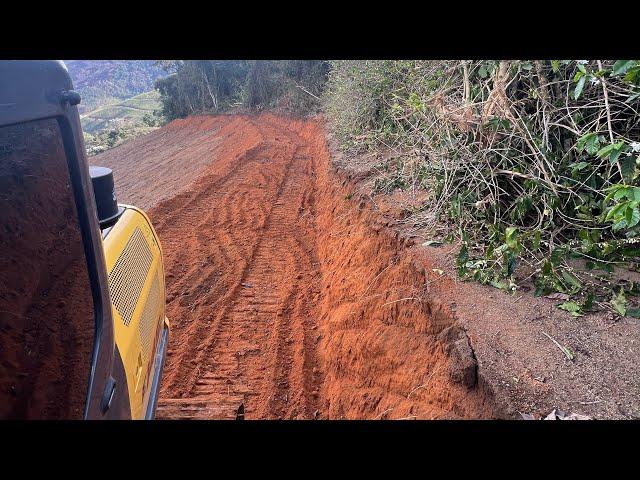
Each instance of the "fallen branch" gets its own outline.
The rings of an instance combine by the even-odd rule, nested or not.
[[[381,419],[382,416],[387,413],[393,410],[394,410],[395,406],[384,411],[378,415],[375,419]]]

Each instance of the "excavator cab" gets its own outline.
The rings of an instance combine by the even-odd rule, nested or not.
[[[88,165],[77,106],[81,99],[74,89],[65,65],[58,61],[1,61],[0,66],[0,419],[152,419],[155,412],[170,327],[165,315],[164,269],[160,241],[146,214],[133,206],[118,204],[111,170]]]

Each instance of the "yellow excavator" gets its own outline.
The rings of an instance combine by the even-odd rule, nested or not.
[[[81,100],[62,61],[0,61],[0,419],[150,419],[154,417],[169,335],[169,323],[165,315],[165,285],[162,249],[157,235],[146,213],[134,206],[118,204],[111,169],[88,166],[77,106]]]

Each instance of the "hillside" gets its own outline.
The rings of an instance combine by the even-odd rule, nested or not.
[[[92,155],[121,144],[140,135],[146,134],[157,128],[163,123],[163,119],[158,113],[160,108],[159,95],[158,91],[150,91],[135,96],[126,100],[100,107],[81,116],[81,122],[88,154]]]
[[[105,105],[118,102],[140,94],[152,90],[155,80],[166,75],[165,71],[151,60],[66,60],[66,64],[74,84],[74,88],[81,94],[82,100],[78,111],[83,114]]]
[[[129,123],[142,123],[145,115],[151,115],[160,108],[159,93],[155,91],[150,91],[135,96],[120,102],[102,106],[85,114],[81,115],[81,120],[83,131],[92,134],[110,127],[116,126]]]

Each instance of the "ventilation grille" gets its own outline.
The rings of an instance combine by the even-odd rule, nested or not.
[[[141,345],[145,363],[151,359],[154,337],[158,323],[158,318],[160,306],[160,284],[157,271],[149,292],[146,301],[139,325]]]
[[[152,254],[140,229],[136,228],[119,257],[109,276],[109,286],[112,301],[127,327],[130,322],[152,262]]]

